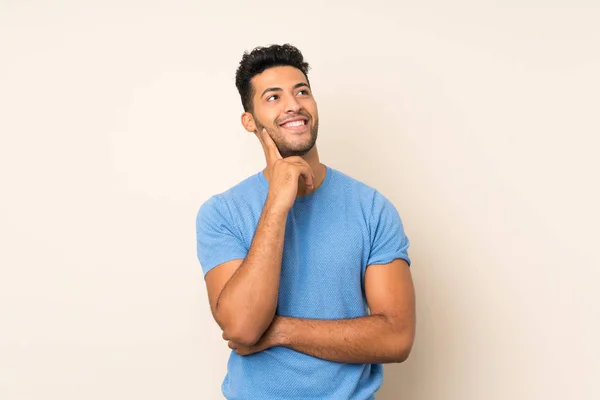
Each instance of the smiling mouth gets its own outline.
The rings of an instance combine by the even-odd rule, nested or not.
[[[302,127],[306,125],[308,121],[304,120],[295,120],[297,121],[292,121],[285,123],[281,125],[280,126],[284,128],[289,128]]]
[[[308,124],[309,119],[308,118],[303,116],[301,116],[297,117],[289,118],[288,121],[284,122],[285,123],[279,125],[280,127],[294,131],[303,131],[304,129]]]

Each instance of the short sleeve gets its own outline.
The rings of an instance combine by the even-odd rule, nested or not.
[[[367,265],[378,264],[386,264],[398,258],[405,259],[410,266],[411,262],[408,253],[410,242],[405,233],[402,221],[398,212],[394,205],[385,197],[378,192],[375,192],[372,209],[371,222],[371,249]]]
[[[242,240],[236,232],[235,227],[225,200],[217,196],[213,196],[204,203],[199,209],[196,220],[197,252],[198,259],[205,275],[213,268],[225,262],[237,259],[245,258],[247,254],[247,250]]]

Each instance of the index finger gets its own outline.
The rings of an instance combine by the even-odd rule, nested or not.
[[[275,160],[282,159],[282,157],[275,143],[271,137],[268,133],[264,127],[261,132],[261,140],[264,146],[266,155],[267,157],[267,161],[274,162]]]

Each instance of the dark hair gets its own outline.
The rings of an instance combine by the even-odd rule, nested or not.
[[[240,95],[244,111],[252,111],[253,107],[252,99],[254,94],[254,89],[251,83],[251,79],[255,76],[270,68],[278,66],[291,66],[296,68],[303,72],[308,82],[308,76],[309,64],[305,62],[302,53],[295,47],[289,44],[282,45],[272,45],[268,47],[256,47],[249,53],[245,51],[236,73],[236,86]]]

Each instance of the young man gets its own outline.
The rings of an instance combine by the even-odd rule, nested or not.
[[[265,154],[266,168],[223,193],[211,197],[200,208],[196,221],[198,258],[203,269],[212,313],[231,349],[227,374],[222,384],[222,392],[227,399],[259,400],[282,399],[373,399],[383,380],[382,363],[401,362],[409,356],[415,333],[415,298],[407,251],[409,243],[396,208],[378,191],[320,162],[316,144],[319,121],[317,106],[307,75],[309,67],[299,50],[289,45],[256,48],[243,56],[236,74],[236,83],[245,109],[240,121],[246,130],[256,135]]]

